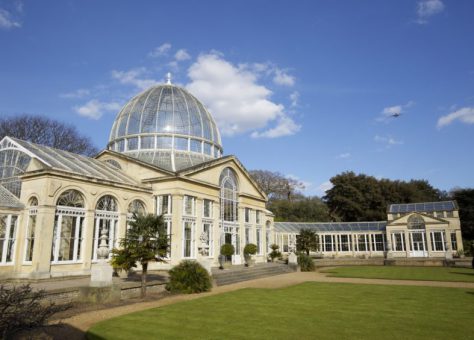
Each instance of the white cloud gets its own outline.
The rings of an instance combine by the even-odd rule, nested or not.
[[[422,0],[417,3],[417,20],[416,22],[420,24],[425,24],[427,23],[429,18],[443,11],[444,9],[444,5],[442,1],[440,0]]]
[[[85,104],[81,106],[74,107],[74,109],[79,115],[96,120],[98,120],[105,112],[116,111],[121,110],[121,105],[116,102],[102,102],[95,99],[89,101]]]
[[[276,68],[274,72],[273,82],[276,84],[286,86],[294,86],[295,82],[295,78],[287,73],[283,70]]]
[[[474,124],[474,107],[465,107],[450,113],[446,115],[439,118],[437,124],[437,128],[441,128],[450,124],[454,121],[457,120],[467,124]]]
[[[172,47],[170,43],[165,43],[153,49],[148,55],[150,57],[154,58],[162,56],[167,55],[167,54],[171,48]]]
[[[12,14],[8,11],[0,8],[0,29],[3,29],[8,30],[14,28],[18,28],[22,26],[21,22],[20,22],[14,18],[13,18]]]
[[[272,138],[292,134],[298,131],[299,127],[284,111],[284,106],[269,100],[272,92],[266,87],[257,83],[257,75],[245,67],[239,67],[224,59],[222,55],[213,52],[200,55],[187,71],[191,82],[185,87],[206,105],[215,119],[222,134],[230,136],[236,134],[267,128],[268,130],[260,133],[254,132],[253,137],[267,137]],[[275,127],[268,129],[268,124],[275,123]]]
[[[72,99],[78,99],[83,98],[90,95],[90,91],[87,89],[79,89],[68,93],[64,93],[59,95],[61,98]]]
[[[385,122],[392,118],[393,116],[400,115],[406,111],[409,108],[415,104],[415,102],[413,101],[409,101],[409,102],[403,105],[397,105],[393,106],[385,107],[377,118],[376,121],[383,122]]]
[[[390,136],[383,136],[377,135],[374,137],[374,141],[378,143],[384,144],[387,148],[390,148],[391,146],[404,144],[404,142],[400,140],[396,140],[396,139]]]
[[[330,181],[325,181],[318,186],[317,190],[319,194],[323,194],[323,195],[334,186],[333,185]]]
[[[340,159],[346,159],[351,157],[351,153],[342,153],[340,154],[335,158]]]
[[[292,107],[297,107],[299,102],[299,99],[300,95],[298,91],[295,91],[290,94],[291,106]]]
[[[178,61],[182,61],[191,59],[191,57],[188,52],[184,49],[179,49],[175,54],[175,60]]]
[[[143,68],[138,68],[132,69],[128,71],[122,71],[112,70],[112,77],[117,80],[122,84],[128,85],[132,85],[142,90],[146,89],[159,83],[159,82],[154,79],[148,78],[146,77],[147,69],[142,67]]]
[[[293,135],[301,129],[301,126],[295,123],[289,116],[283,116],[279,118],[276,126],[267,130],[262,132],[254,131],[251,135],[252,138],[275,138],[284,136]]]

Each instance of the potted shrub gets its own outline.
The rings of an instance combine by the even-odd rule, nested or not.
[[[251,244],[246,244],[243,251],[244,254],[245,266],[249,267],[254,265],[255,261],[252,257],[253,254],[254,256],[257,252],[257,247],[255,244],[249,243]]]
[[[112,251],[112,257],[110,263],[113,268],[115,274],[122,278],[127,278],[133,273],[132,268],[136,267],[135,261],[132,261],[130,255],[126,249],[118,249],[114,248]]]
[[[235,249],[233,245],[228,243],[226,243],[221,246],[219,260],[221,270],[222,269],[229,269],[232,263],[232,255],[234,255],[235,251]]]
[[[278,251],[279,247],[277,244],[272,244],[270,247],[272,250],[269,255],[271,259],[271,262],[274,262],[275,258],[280,258],[281,256],[281,252]]]

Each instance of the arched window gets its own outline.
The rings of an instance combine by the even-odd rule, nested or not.
[[[146,211],[144,203],[140,200],[134,200],[129,204],[127,212],[127,230],[129,229],[129,225],[128,222],[133,220],[133,218],[134,214],[141,215],[145,215]]]
[[[220,179],[220,192],[221,218],[223,221],[234,222],[238,222],[238,199],[237,194],[238,190],[237,181],[237,177],[234,171],[230,168],[225,168],[221,174]]]
[[[408,229],[425,229],[425,222],[422,216],[416,214],[411,216],[408,219],[408,226],[407,224]]]
[[[58,198],[57,205],[57,206],[72,207],[80,208],[84,208],[85,205],[83,197],[81,193],[76,190],[68,190],[61,194],[62,195]]]
[[[76,190],[67,190],[61,194],[57,201],[52,252],[51,259],[53,263],[58,262],[78,262],[82,260],[83,224],[85,216],[85,203],[82,194]]]
[[[140,200],[134,200],[129,204],[128,209],[128,214],[132,214],[135,213],[139,215],[145,215],[146,213],[146,211],[144,203]]]
[[[25,241],[25,247],[24,262],[29,263],[32,261],[36,226],[38,200],[36,196],[31,197],[28,203],[28,218],[26,230]]]
[[[122,168],[118,162],[116,160],[112,159],[109,159],[105,160],[105,162],[111,165],[116,168],[121,170]]]
[[[110,251],[117,245],[117,235],[119,215],[118,210],[118,205],[116,199],[110,195],[104,195],[97,201],[95,212],[95,222],[92,259],[97,261],[97,251],[102,230],[104,230],[107,237],[107,244]],[[111,255],[109,252],[109,258]]]

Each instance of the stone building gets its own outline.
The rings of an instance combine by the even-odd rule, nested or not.
[[[418,258],[453,258],[463,247],[459,214],[459,209],[455,201],[446,201],[444,202],[437,202],[406,204],[393,204],[388,207],[387,214],[387,221],[363,222],[294,223],[290,222],[275,222],[275,232],[276,242],[284,252],[289,252],[295,249],[297,236],[302,228],[313,230],[318,234],[320,255],[324,257],[357,257]]]
[[[242,250],[246,243],[255,243],[257,247],[256,262],[266,261],[268,247],[273,237],[273,216],[265,207],[267,197],[235,156],[224,156],[219,131],[211,115],[197,99],[183,88],[168,83],[152,87],[131,99],[118,114],[112,128],[107,148],[95,157],[91,158],[8,137],[0,141],[0,278],[41,278],[89,274],[91,267],[97,259],[96,253],[100,233],[105,227],[110,249],[117,245],[134,213],[151,213],[163,215],[172,242],[167,264],[152,264],[150,269],[169,268],[184,259],[206,259],[217,267],[220,244],[232,242],[237,252],[231,259],[235,265],[243,262]]]

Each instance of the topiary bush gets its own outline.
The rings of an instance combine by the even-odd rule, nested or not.
[[[257,252],[257,246],[255,244],[249,243],[250,244],[246,244],[243,251],[244,253],[244,255],[255,255]]]
[[[211,278],[207,270],[196,261],[188,260],[183,260],[176,266],[169,271],[169,281],[166,286],[166,289],[171,292],[188,293],[197,293],[209,291],[212,287]]]
[[[298,264],[300,267],[302,272],[306,272],[313,271],[315,270],[315,266],[313,261],[311,257],[303,253],[300,253],[297,259]]]
[[[274,262],[274,259],[277,258],[281,257],[281,255],[282,255],[280,251],[278,251],[279,247],[277,244],[272,244],[270,247],[272,250],[269,255],[271,259],[272,262]]]

